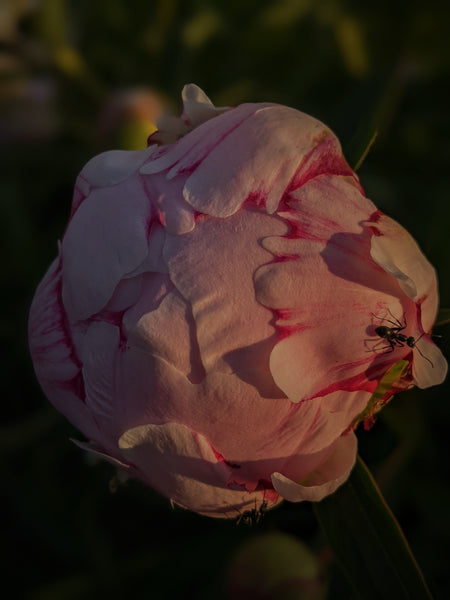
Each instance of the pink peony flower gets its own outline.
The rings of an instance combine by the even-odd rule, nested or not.
[[[447,363],[429,336],[436,315],[438,300],[436,274],[410,235],[365,198],[358,179],[343,158],[338,140],[324,124],[294,109],[272,104],[246,104],[230,109],[216,109],[198,87],[190,85],[183,90],[184,112],[181,119],[165,119],[145,151],[110,151],[90,160],[77,179],[71,217],[56,258],[37,290],[30,313],[30,346],[37,376],[47,397],[90,441],[79,444],[113,462],[180,505],[208,516],[231,517],[272,506],[282,499],[319,501],[345,481],[354,463],[358,443],[352,429],[386,372],[402,358],[410,365],[396,388],[440,384],[446,375]]]

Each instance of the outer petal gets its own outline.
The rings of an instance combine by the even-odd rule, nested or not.
[[[253,275],[258,266],[271,259],[271,254],[260,246],[259,240],[270,232],[286,232],[286,224],[260,210],[244,209],[226,220],[205,219],[200,221],[191,233],[183,236],[168,236],[163,252],[171,279],[186,301],[190,304],[195,321],[197,338],[203,365],[207,371],[214,368],[227,373],[254,368],[260,370],[266,368],[268,353],[273,345],[270,339],[274,333],[274,328],[270,323],[272,316],[268,310],[255,302]]]
[[[372,237],[371,248],[371,257],[388,273],[396,277],[401,288],[408,297],[415,301],[420,301],[422,308],[422,321],[425,332],[429,330],[434,322],[436,316],[438,299],[437,290],[437,281],[434,269],[424,256],[416,242],[408,232],[392,219],[378,212],[373,226],[378,233]]]
[[[260,105],[256,104],[244,104],[224,115],[219,116],[212,121],[207,121],[173,144],[157,149],[147,162],[140,169],[140,173],[146,175],[158,173],[172,167],[168,176],[172,178],[179,174],[192,171],[207,155],[209,151],[238,126],[242,122],[251,116]]]
[[[84,167],[80,173],[79,177],[83,180],[89,183],[91,187],[105,187],[114,185],[130,177],[155,151],[157,147],[151,146],[145,149],[134,151],[113,150],[105,152],[91,159]]]
[[[88,437],[99,440],[101,435],[93,418],[84,401],[84,391],[80,373],[81,363],[73,344],[61,301],[61,281],[60,260],[56,259],[52,264],[37,290],[31,307],[29,321],[29,339],[30,349],[37,377],[46,395],[56,408],[72,423]]]
[[[288,472],[303,477],[308,473],[310,462],[290,459],[299,455],[316,454],[329,446],[347,429],[349,424],[365,407],[370,395],[365,393],[342,394],[334,398],[342,412],[331,412],[318,401],[311,401],[295,405],[285,398],[273,399],[261,397],[255,387],[232,374],[228,375],[217,372],[207,374],[200,383],[193,383],[177,369],[161,358],[150,355],[138,347],[132,347],[123,355],[122,370],[118,384],[118,423],[125,429],[136,427],[144,419],[150,423],[179,422],[205,436],[217,452],[233,467],[232,478],[236,481],[245,482],[254,489],[259,480],[268,480],[271,473],[290,463]]]
[[[230,110],[230,107],[224,107],[216,108],[206,94],[196,84],[186,84],[182,90],[183,108],[184,106],[183,116],[192,127],[196,127],[202,123],[223,112]]]
[[[259,507],[264,499],[264,492],[249,493],[245,491],[227,489],[226,486],[231,469],[227,464],[217,458],[205,437],[178,423],[168,423],[160,425],[143,425],[127,431],[119,439],[119,448],[126,461],[132,463],[137,471],[152,487],[182,506],[202,514],[223,518],[237,516],[243,511]]]
[[[82,369],[86,395],[86,403],[96,418],[98,422],[102,422],[102,428],[105,432],[114,417],[115,407],[115,377],[117,357],[119,349],[120,337],[119,328],[108,323],[94,321],[87,330],[84,338],[81,356],[83,365]]]
[[[251,194],[264,198],[268,213],[273,213],[277,208],[282,196],[302,161],[313,148],[323,141],[324,137],[335,137],[322,123],[309,116],[292,109],[276,106],[261,107],[252,117],[244,122],[213,148],[198,167],[186,181],[184,189],[184,197],[196,210],[217,217],[224,218],[236,212],[247,197]],[[220,117],[225,120],[227,115]]]
[[[98,312],[107,304],[121,278],[135,269],[143,262],[147,255],[147,229],[151,213],[150,204],[139,180],[131,178],[113,188],[94,189],[72,218],[62,244],[63,276],[62,298],[70,321],[74,322],[85,319]]]
[[[61,289],[61,277],[60,258],[54,260],[36,291],[31,307],[29,321],[29,342],[35,370],[39,379],[54,381],[66,381],[75,377],[80,369],[80,363],[78,358],[75,354],[69,331],[66,325],[60,297]]]
[[[341,485],[346,481],[355,463],[357,450],[357,440],[355,434],[351,433],[340,438],[337,442],[334,451],[326,462],[318,469],[308,477],[305,483],[296,483],[280,473],[273,473],[272,478],[272,482],[275,489],[283,498],[292,502],[309,501],[319,501],[336,490]]]
[[[205,372],[200,357],[195,335],[195,323],[189,306],[175,289],[166,295],[161,301],[156,310],[146,310],[152,299],[143,295],[140,306],[133,309],[133,315],[138,309],[143,314],[132,327],[128,339],[128,346],[142,349],[146,353],[161,357],[187,376],[193,382],[198,383],[203,379]],[[127,321],[130,320],[131,312],[127,316]]]
[[[446,360],[441,351],[428,337],[424,336],[417,344],[413,352],[414,356],[412,371],[414,381],[417,386],[422,389],[441,384],[445,380],[448,369],[448,365]]]

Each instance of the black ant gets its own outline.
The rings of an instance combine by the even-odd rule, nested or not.
[[[403,314],[403,324],[387,309],[394,321],[390,320],[385,317],[380,320],[386,321],[392,325],[392,327],[382,325],[375,327],[375,333],[381,338],[387,341],[388,345],[383,348],[389,353],[393,352],[396,347],[403,347],[406,345],[412,349],[416,348],[421,356],[424,358],[434,367],[432,361],[423,354],[417,344],[426,332],[423,332],[417,340],[412,336],[408,336],[400,332],[406,329],[407,323],[405,314]],[[375,315],[375,318],[380,318]]]
[[[251,509],[245,511],[239,515],[236,519],[236,525],[242,524],[247,525],[254,525],[260,522],[266,511],[268,506],[268,501],[264,500],[258,510],[256,507],[256,499],[255,501],[255,507]]]

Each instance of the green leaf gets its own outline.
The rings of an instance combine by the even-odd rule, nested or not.
[[[438,313],[437,318],[435,324],[435,326],[441,326],[450,323],[450,309],[440,309]]]
[[[316,515],[326,535],[338,562],[352,585],[357,596],[365,600],[376,600],[392,598],[396,600],[423,600],[432,598],[419,568],[398,523],[386,503],[373,478],[359,456],[348,481],[333,494],[313,506]]]

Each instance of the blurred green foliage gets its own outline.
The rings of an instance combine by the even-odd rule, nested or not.
[[[87,599],[107,594],[109,598],[226,598],[227,566],[234,552],[261,528],[296,534],[319,554],[331,577],[330,598],[350,598],[348,587],[329,559],[310,506],[283,504],[253,529],[172,509],[167,501],[134,481],[111,495],[107,483],[114,473],[109,465],[92,466],[68,438],[81,436],[47,403],[34,377],[27,350],[27,312],[35,288],[56,252],[56,240],[63,234],[76,174],[91,156],[110,147],[143,148],[161,104],[178,111],[180,89],[190,81],[202,86],[217,105],[232,105],[247,101],[275,101],[301,109],[323,120],[336,132],[352,158],[377,129],[378,136],[359,173],[363,185],[378,207],[409,228],[439,273],[442,306],[450,307],[449,239],[450,215],[450,133],[448,84],[450,71],[450,4],[405,0],[364,3],[354,0],[132,0],[3,0],[0,5],[0,214],[3,266],[0,318],[3,396],[0,448],[2,460],[3,534],[7,555],[3,586],[14,590],[14,597],[30,600]],[[450,550],[449,383],[437,389],[404,393],[389,404],[371,431],[359,433],[361,454],[376,474],[437,599],[450,597]],[[444,352],[450,357],[449,326],[442,328]]]

